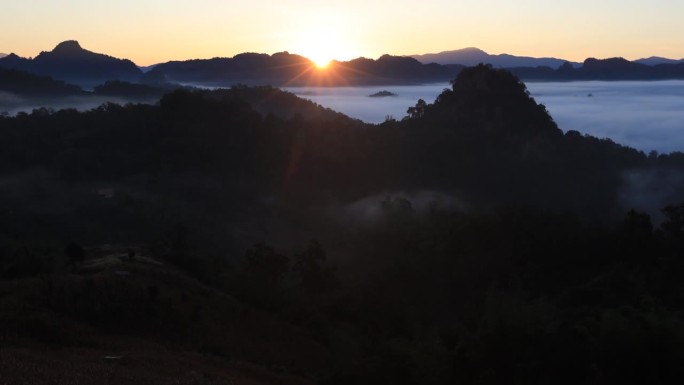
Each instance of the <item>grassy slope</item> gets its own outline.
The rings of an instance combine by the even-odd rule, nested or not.
[[[83,262],[79,269],[39,277],[0,282],[0,384],[55,384],[55,378],[62,384],[96,383],[165,384],[307,384],[317,377],[317,368],[326,367],[327,351],[302,330],[207,287],[177,269],[149,257],[138,255],[131,261],[127,260],[124,250],[111,249],[89,252],[91,258]]]

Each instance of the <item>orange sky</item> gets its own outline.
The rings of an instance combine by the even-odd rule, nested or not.
[[[623,57],[634,59],[653,55],[680,58],[684,57],[684,24],[680,21],[684,13],[684,0],[615,0],[558,2],[531,0],[497,0],[467,1],[447,0],[406,1],[366,0],[326,1],[292,0],[287,2],[271,0],[254,1],[206,0],[187,1],[151,0],[122,0],[107,3],[81,0],[23,0],[3,5],[0,52],[34,56],[43,50],[51,50],[59,41],[76,39],[87,49],[133,60],[141,66],[165,61],[233,55],[243,52],[271,53],[285,50],[307,56],[320,61],[332,58],[345,60],[360,56],[377,57],[385,53],[400,55],[428,53],[474,46],[489,52],[534,56],[551,56],[580,61],[588,57]]]

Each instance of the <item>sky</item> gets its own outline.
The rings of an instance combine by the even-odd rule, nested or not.
[[[588,57],[624,57],[631,60],[651,56],[684,58],[684,0],[578,0],[557,2],[548,0],[343,0],[249,0],[128,0],[106,1],[80,0],[3,0],[1,17],[0,51],[31,58],[65,40],[78,40],[84,48],[118,57],[131,59],[139,65],[149,65],[167,61],[196,58],[231,57],[242,52],[273,53],[283,51],[298,53],[319,61],[330,59],[347,60],[361,56],[375,58],[383,54],[404,55],[430,53],[475,46],[493,54],[503,53],[581,61]]]

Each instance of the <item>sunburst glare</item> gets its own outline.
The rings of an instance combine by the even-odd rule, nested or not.
[[[332,60],[349,60],[353,55],[353,51],[349,48],[349,43],[345,38],[340,31],[329,27],[316,27],[308,31],[298,34],[294,43],[294,52],[304,56],[311,60],[317,68],[322,69],[328,67]]]

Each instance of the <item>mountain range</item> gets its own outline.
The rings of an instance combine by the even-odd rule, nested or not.
[[[506,54],[490,54],[478,48],[472,47],[462,49],[410,56],[424,63],[434,63],[446,65],[451,64],[460,64],[466,66],[474,66],[481,63],[485,64],[489,64],[497,68],[509,68],[507,69],[526,67],[549,67],[553,69],[557,69],[567,61],[574,67],[579,68],[583,63],[573,62],[558,58],[548,57],[539,58]],[[635,63],[651,66],[663,64],[679,64],[684,62],[684,59],[672,59],[655,56],[639,59],[632,61]]]
[[[302,56],[285,52],[272,54],[244,53],[231,58],[217,58],[201,60],[177,61],[160,64],[148,71],[142,78],[143,82],[154,83],[188,83],[218,86],[229,86],[237,83],[249,85],[267,84],[281,86],[321,85],[326,86],[346,86],[355,85],[421,83],[433,81],[445,81],[453,78],[465,67],[460,65],[423,64],[415,59],[407,57],[384,55],[377,59],[359,58],[345,62],[333,61],[323,70],[319,70],[311,60]]]
[[[649,65],[652,66],[662,64],[677,64],[684,63],[684,59],[672,59],[655,56],[651,56],[651,57],[639,59],[634,61],[635,62],[641,64]]]
[[[612,58],[604,59],[588,58],[577,68],[568,62],[557,69],[546,67],[531,67],[511,68],[510,71],[523,79],[532,80],[648,80],[684,79],[684,63],[674,64],[664,64],[648,65],[630,61],[623,58]]]
[[[540,58],[502,54],[493,55],[474,47],[428,54],[416,55],[410,56],[424,63],[434,63],[446,65],[451,64],[460,64],[466,66],[474,66],[481,63],[488,64],[498,68],[534,67],[543,66],[557,68],[564,64],[567,60],[556,58]],[[579,65],[579,63],[571,63],[574,65]]]
[[[548,80],[635,80],[684,79],[684,61],[655,57],[631,61],[621,58],[599,59],[590,58],[581,63],[575,63],[556,58],[538,58],[507,55],[491,55],[477,48],[468,48],[434,54],[407,56],[383,55],[377,59],[359,58],[347,61],[333,61],[322,71],[307,57],[285,52],[272,54],[244,53],[228,58],[199,59],[167,62],[141,68],[131,61],[89,51],[81,47],[76,40],[61,42],[52,51],[42,52],[33,59],[20,57],[13,53],[0,58],[0,69],[15,70],[77,85],[85,89],[92,89],[109,81],[117,81],[106,88],[119,92],[128,92],[135,89],[120,83],[143,83],[157,87],[182,84],[225,87],[236,84],[286,86],[341,86],[414,84],[451,81],[465,68],[480,63],[506,68],[523,79]],[[10,74],[15,79],[30,79]],[[18,82],[11,86],[16,89]]]
[[[33,59],[22,58],[13,53],[0,59],[0,68],[17,70],[35,74],[49,76],[55,79],[89,88],[109,80],[136,81],[140,79],[142,72],[132,61],[125,59],[118,59],[107,55],[96,53],[83,49],[77,41],[66,41],[57,45],[52,51],[42,52]]]

